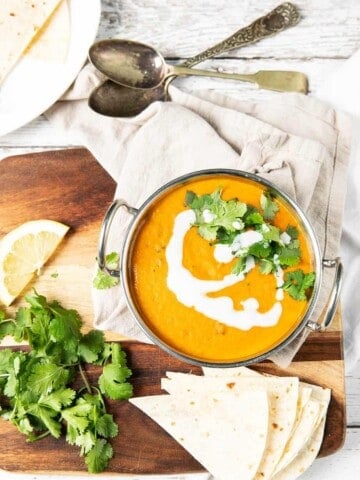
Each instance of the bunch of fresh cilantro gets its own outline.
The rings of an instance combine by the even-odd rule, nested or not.
[[[200,236],[210,242],[230,245],[234,256],[237,260],[233,267],[233,273],[238,275],[245,273],[247,257],[251,256],[254,260],[262,274],[274,273],[280,267],[284,269],[295,266],[301,261],[301,251],[296,227],[289,225],[284,232],[270,222],[274,219],[280,207],[274,200],[274,193],[269,190],[263,192],[260,197],[260,210],[235,198],[230,200],[225,200],[221,197],[222,189],[218,187],[213,193],[209,194],[198,195],[192,191],[188,191],[185,198],[185,204],[194,211],[196,219],[194,225],[197,229]],[[285,282],[282,288],[293,298],[297,300],[306,300],[306,294],[315,283],[315,273],[304,273],[301,269],[294,272],[286,272],[285,277]],[[261,233],[261,240],[244,249],[237,241],[237,236],[249,229]],[[284,243],[284,236],[288,240]]]
[[[93,330],[85,334],[81,332],[82,323],[77,311],[65,309],[56,301],[48,303],[46,297],[36,294],[25,297],[29,306],[19,308],[14,319],[7,319],[4,312],[0,311],[0,340],[7,335],[11,335],[16,342],[28,341],[30,347],[29,351],[6,348],[0,350],[0,398],[4,398],[4,404],[0,408],[0,416],[14,424],[20,432],[26,435],[28,441],[33,442],[49,435],[58,438],[64,433],[68,444],[80,446],[80,455],[84,456],[89,473],[103,472],[114,452],[108,440],[118,434],[118,427],[111,414],[107,413],[103,396],[116,400],[127,399],[132,395],[132,385],[127,381],[132,371],[126,366],[126,356],[118,343],[106,343],[102,332]],[[84,368],[85,363],[97,364],[104,367],[96,385],[89,385]],[[73,387],[73,380],[80,374],[84,386],[76,391]]]

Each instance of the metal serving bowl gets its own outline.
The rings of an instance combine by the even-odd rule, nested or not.
[[[335,314],[336,308],[338,302],[342,276],[342,266],[338,258],[331,260],[322,258],[319,246],[313,229],[308,219],[296,202],[270,182],[256,175],[237,170],[227,169],[208,169],[187,174],[177,178],[164,185],[155,192],[138,208],[131,207],[123,200],[115,200],[106,212],[100,233],[98,259],[99,269],[112,276],[120,277],[128,307],[138,324],[149,338],[156,344],[169,353],[182,360],[201,366],[228,367],[243,366],[262,361],[282,349],[294,339],[306,328],[316,331],[322,331],[329,326]],[[177,186],[206,177],[219,175],[246,179],[270,190],[276,198],[280,198],[296,216],[303,230],[312,251],[314,268],[316,274],[316,278],[311,297],[301,320],[292,332],[275,346],[264,353],[245,360],[226,362],[217,362],[205,361],[194,358],[170,346],[166,342],[153,332],[144,319],[138,308],[129,280],[131,268],[131,253],[133,241],[137,234],[138,228],[144,222],[148,211],[159,199],[164,197]],[[106,246],[109,230],[116,211],[121,207],[125,208],[129,214],[133,216],[126,233],[122,248],[120,270],[110,269],[106,266]],[[322,274],[323,268],[335,268],[335,280],[329,299],[327,310],[321,324],[311,318],[317,301],[322,280]]]

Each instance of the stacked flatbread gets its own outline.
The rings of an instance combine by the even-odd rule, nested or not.
[[[48,60],[65,61],[70,33],[70,26],[67,0],[1,0],[0,5],[0,37],[1,41],[0,56],[0,84],[18,62],[24,54],[37,58]]]
[[[248,368],[222,369],[204,368],[204,376],[172,372],[167,372],[167,378],[162,378],[161,388],[170,394],[133,398],[131,402],[155,421],[176,440],[214,476],[216,480],[292,480],[298,478],[312,463],[318,454],[322,441],[326,418],[326,414],[330,399],[330,390],[300,382],[297,377],[279,377],[260,374]]]

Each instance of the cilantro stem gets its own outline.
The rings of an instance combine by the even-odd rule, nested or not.
[[[85,386],[87,391],[91,394],[91,388],[84,371],[80,363],[77,365],[79,366],[79,370]]]
[[[98,398],[104,410],[106,410],[106,406],[105,405],[103,396],[100,391],[97,387],[93,386],[92,388],[97,392]]]
[[[9,376],[11,375],[9,374],[0,374],[0,378],[10,377]]]
[[[50,436],[50,431],[48,430],[46,431],[39,435],[35,437],[36,436],[32,437],[31,438],[31,442],[34,442],[42,439],[48,436],[49,434]]]

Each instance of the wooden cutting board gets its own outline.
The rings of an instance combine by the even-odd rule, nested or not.
[[[83,149],[72,149],[13,157],[0,161],[0,237],[23,222],[43,218],[53,219],[69,225],[71,229],[61,247],[43,270],[41,276],[29,286],[28,291],[35,287],[39,293],[60,300],[65,307],[78,309],[87,327],[92,328],[92,309],[90,287],[97,250],[98,235],[103,216],[114,195],[115,183],[89,153]],[[118,402],[110,401],[109,408],[119,425],[121,434],[113,441],[114,457],[107,468],[110,472],[135,474],[200,472],[204,469],[177,443],[156,424],[128,402]],[[341,317],[338,313],[329,331],[310,335],[289,368],[281,370],[268,361],[254,366],[258,370],[279,375],[296,375],[305,381],[332,388],[332,395],[324,439],[320,455],[325,456],[336,452],[343,444],[346,426]],[[83,459],[78,455],[78,449],[67,445],[63,440],[48,438],[29,445],[11,424],[0,419],[0,469],[16,472],[29,472],[64,473],[85,471]],[[121,341],[127,353],[133,373],[134,396],[160,394],[160,379],[167,370],[200,373],[200,369],[173,358],[155,346],[128,341]],[[88,369],[88,376],[95,379],[99,372],[95,366]],[[107,340],[121,340],[117,334],[107,333]],[[14,312],[22,302],[18,302],[8,309],[10,313]]]

